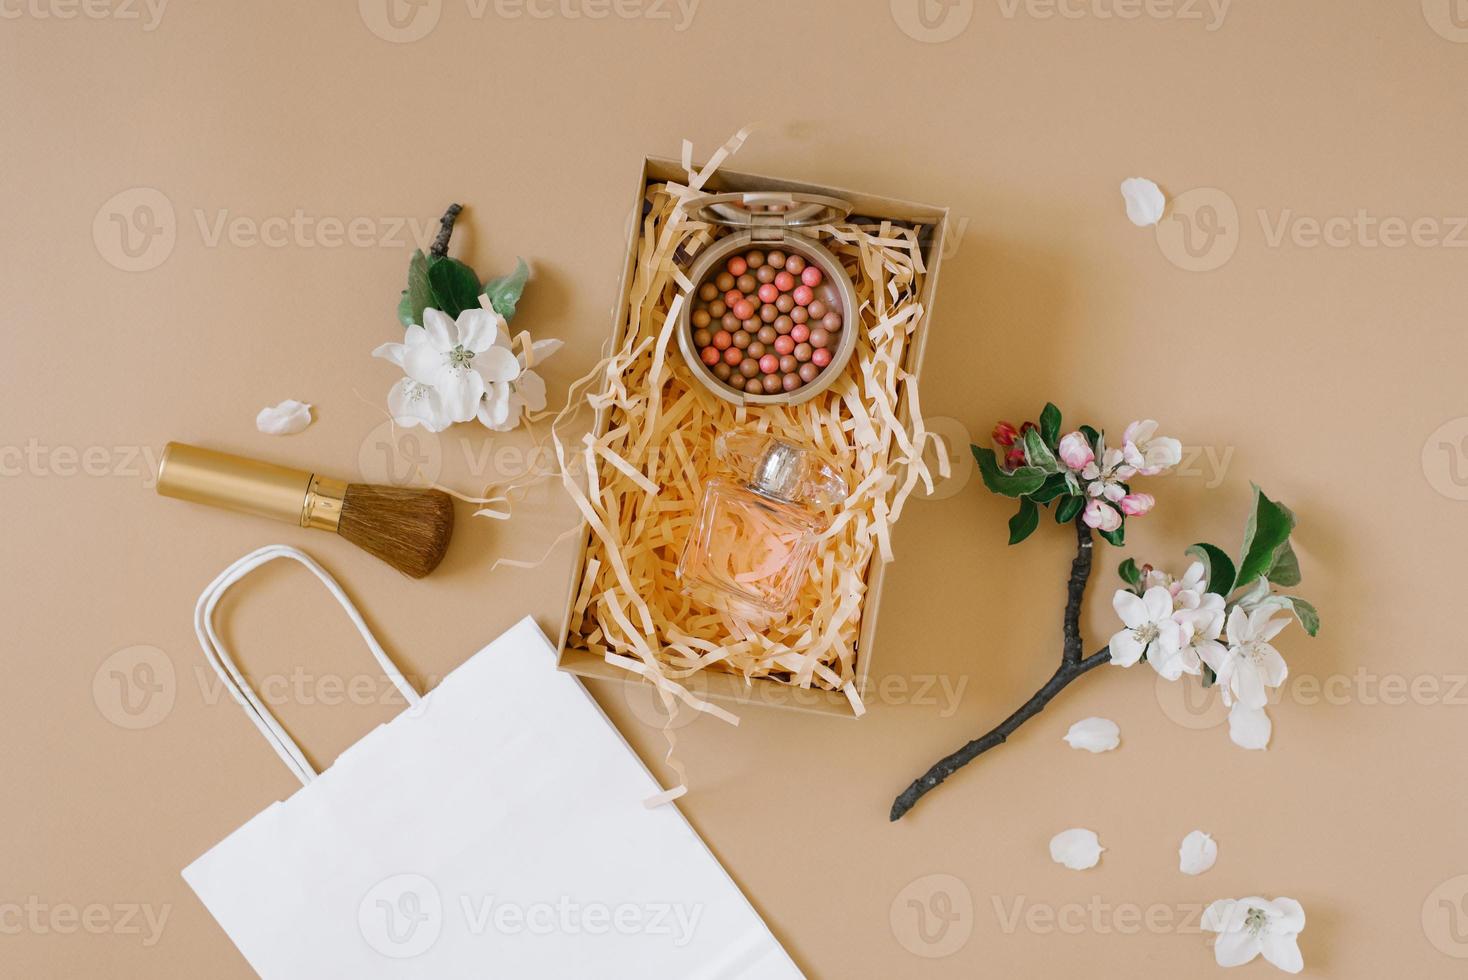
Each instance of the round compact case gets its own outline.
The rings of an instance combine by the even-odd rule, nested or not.
[[[691,214],[697,220],[737,229],[707,246],[695,259],[689,277],[694,286],[681,308],[677,328],[679,347],[694,376],[713,393],[735,404],[800,404],[823,392],[841,374],[855,349],[858,329],[856,289],[836,255],[800,230],[844,219],[853,209],[840,199],[809,194],[754,192],[711,195],[694,203]]]

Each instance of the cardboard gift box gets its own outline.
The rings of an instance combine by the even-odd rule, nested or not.
[[[906,373],[918,378],[938,283],[948,221],[948,209],[895,198],[877,196],[841,188],[800,182],[719,168],[700,189],[708,193],[753,192],[790,192],[840,198],[854,206],[850,220],[865,223],[889,221],[901,226],[916,228],[925,271],[920,298],[922,312],[910,335],[901,367]],[[770,679],[745,680],[742,676],[721,669],[702,669],[696,675],[699,694],[727,701],[790,707],[818,713],[853,717],[860,712],[845,693],[814,688],[802,688]],[[593,530],[584,520],[576,537],[578,553],[569,577],[567,608],[559,633],[559,667],[578,675],[634,683],[646,681],[574,642],[575,604],[582,583]],[[856,692],[865,692],[874,657],[873,642],[886,563],[875,555],[866,568],[866,594],[861,605],[854,666]],[[643,223],[634,219],[629,222],[627,249],[614,316],[612,349],[618,349],[626,331],[628,303],[638,260]],[[679,161],[646,157],[636,186],[631,215],[640,214],[649,184],[687,183],[690,171]],[[599,408],[591,432],[603,437],[611,426],[611,409]],[[909,423],[909,406],[905,397],[899,407],[899,421]]]

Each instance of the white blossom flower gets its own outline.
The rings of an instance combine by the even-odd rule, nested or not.
[[[1227,649],[1218,641],[1225,624],[1225,599],[1215,593],[1205,593],[1201,596],[1185,588],[1175,594],[1173,618],[1181,630],[1178,658],[1183,673],[1200,675],[1202,665],[1211,659],[1221,660]]]
[[[407,376],[397,382],[389,392],[387,400],[389,413],[396,424],[411,428],[420,425],[431,432],[441,432],[455,421],[445,411],[441,397],[434,387],[420,383]]]
[[[532,365],[539,363],[563,347],[563,341],[554,338],[531,342],[529,355],[523,350],[516,356],[517,372],[515,376],[489,384],[477,415],[482,424],[494,431],[508,431],[519,425],[524,409],[534,413],[543,410],[546,404],[546,387],[543,379],[532,369]],[[512,343],[507,331],[502,326],[495,339],[496,346],[510,352]]]
[[[1149,588],[1160,585],[1172,594],[1175,600],[1180,593],[1192,593],[1195,597],[1202,593],[1208,581],[1208,574],[1201,562],[1193,562],[1183,574],[1181,578],[1174,578],[1171,573],[1148,565],[1142,570],[1142,586]]]
[[[1263,606],[1248,614],[1236,605],[1227,618],[1227,636],[1230,646],[1221,654],[1217,648],[1199,650],[1200,655],[1217,676],[1225,704],[1230,705],[1237,703],[1250,710],[1264,709],[1268,699],[1266,689],[1280,686],[1288,676],[1287,665],[1277,650],[1268,642],[1289,624],[1287,618],[1271,619],[1276,609]]]
[[[1173,619],[1173,599],[1165,588],[1153,587],[1140,596],[1128,590],[1117,590],[1112,605],[1126,627],[1112,636],[1109,647],[1113,663],[1123,667],[1133,666],[1145,655],[1158,672],[1169,679],[1175,679],[1182,673],[1177,664],[1182,638],[1182,629]]]
[[[428,308],[423,311],[423,326],[407,326],[403,344],[382,344],[372,353],[402,367],[411,381],[434,390],[449,421],[462,422],[475,418],[489,385],[514,379],[520,372],[520,366],[509,348],[496,345],[497,336],[504,328],[504,318],[490,309],[465,309],[454,321],[439,310]],[[400,385],[399,396],[423,404],[424,391]]]
[[[1299,973],[1303,968],[1303,958],[1298,946],[1298,935],[1305,927],[1305,913],[1299,902],[1282,896],[1271,901],[1256,896],[1241,899],[1215,901],[1205,911],[1202,918],[1202,928],[1219,934],[1214,947],[1216,963],[1223,968],[1246,964],[1262,953],[1268,962],[1287,973]]]
[[[1181,462],[1181,443],[1175,438],[1155,436],[1159,423],[1149,419],[1131,422],[1124,432],[1122,454],[1125,462],[1139,474],[1145,476],[1156,475]]]

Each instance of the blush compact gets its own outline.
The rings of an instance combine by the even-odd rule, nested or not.
[[[679,347],[695,378],[717,396],[738,404],[800,404],[820,394],[841,374],[855,349],[858,329],[856,289],[837,257],[806,230],[846,218],[852,207],[836,198],[805,194],[761,192],[711,195],[691,205],[694,218],[733,229],[698,253],[690,271],[691,293],[685,296],[677,326]]]

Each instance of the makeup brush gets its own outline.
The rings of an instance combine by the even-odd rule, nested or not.
[[[444,556],[453,530],[454,516],[451,497],[439,490],[351,484],[306,472],[170,441],[163,453],[156,487],[158,494],[335,532],[358,547],[417,579],[432,573]]]

